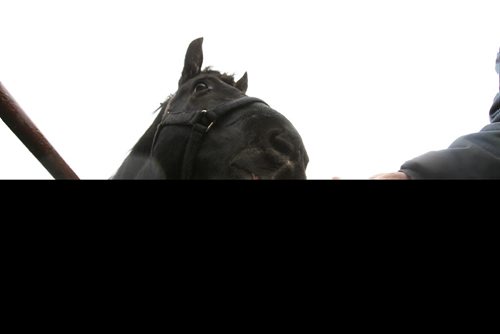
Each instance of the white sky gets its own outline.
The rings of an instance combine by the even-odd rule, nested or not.
[[[309,179],[329,179],[334,176],[346,179],[364,179],[380,172],[396,171],[403,162],[428,151],[445,148],[458,136],[477,131],[489,122],[488,110],[498,89],[498,77],[494,70],[495,57],[500,45],[500,0],[494,0],[376,0],[311,0],[307,1],[245,0],[160,1],[148,0],[33,0],[0,0],[0,80],[70,166],[82,179],[106,179],[113,175],[132,147],[154,119],[152,112],[169,94],[175,92],[187,46],[195,38],[204,36],[204,65],[240,76],[247,70],[249,75],[248,95],[263,99],[289,119],[301,134],[310,158],[307,174]],[[42,179],[51,177],[4,123],[0,121],[0,178]]]

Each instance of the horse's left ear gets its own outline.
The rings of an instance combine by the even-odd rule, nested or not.
[[[179,86],[180,86],[193,77],[200,73],[203,61],[203,53],[202,49],[203,37],[201,37],[191,42],[187,50],[185,58],[184,66],[181,77],[179,81]]]
[[[246,93],[248,86],[248,76],[246,71],[245,73],[241,79],[240,79],[236,82],[235,87],[237,88],[244,93]]]

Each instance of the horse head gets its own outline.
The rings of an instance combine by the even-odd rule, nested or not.
[[[308,157],[300,135],[288,119],[259,99],[247,96],[248,78],[247,72],[237,82],[233,76],[206,68],[202,70],[203,56],[202,46],[203,38],[199,38],[190,43],[186,53],[184,64],[177,91],[164,102],[156,119],[132,150],[113,178],[180,179],[305,179]]]

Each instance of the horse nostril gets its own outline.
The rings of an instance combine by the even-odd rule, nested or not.
[[[289,155],[293,152],[293,146],[286,138],[286,137],[285,133],[275,130],[270,133],[269,138],[269,142],[272,148],[281,153]]]

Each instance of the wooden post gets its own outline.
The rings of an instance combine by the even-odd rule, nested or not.
[[[66,163],[27,115],[16,102],[0,81],[0,117],[48,171],[55,179],[79,179],[72,169]]]

